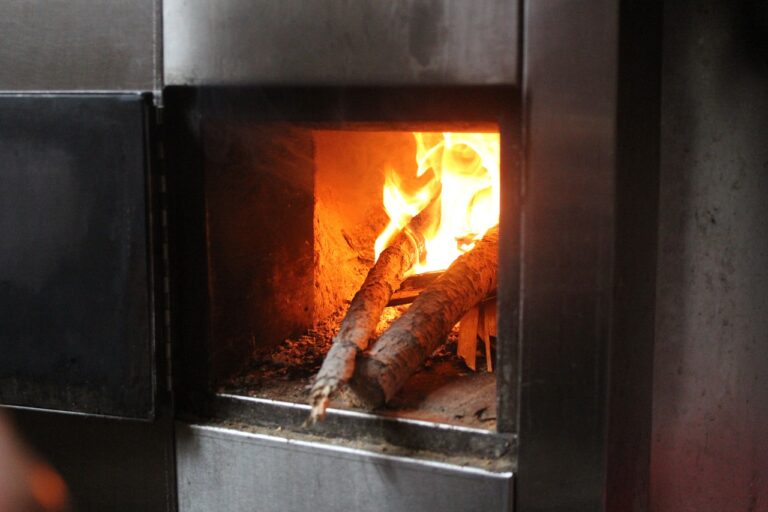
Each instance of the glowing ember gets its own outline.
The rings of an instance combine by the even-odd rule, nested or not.
[[[414,132],[417,147],[416,160],[418,165],[416,177],[405,177],[392,168],[387,172],[383,192],[383,205],[391,221],[377,238],[375,248],[377,258],[394,235],[429,204],[436,191],[440,190],[431,224],[424,234],[426,242],[426,261],[416,266],[412,274],[446,269],[459,255],[473,248],[475,241],[481,238],[488,229],[499,223],[499,133],[446,133]]]

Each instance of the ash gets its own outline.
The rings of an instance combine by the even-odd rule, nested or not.
[[[379,414],[390,415],[493,429],[495,423],[495,376],[484,371],[484,356],[478,347],[478,372],[470,371],[457,354],[458,328],[454,328],[445,342],[425,361],[421,370],[411,377],[399,394]],[[225,384],[220,391],[230,393],[305,404],[308,398],[308,390],[325,357],[347,309],[343,306],[313,328],[295,338],[287,339],[271,350],[255,353],[253,359],[242,372]],[[385,308],[375,333],[376,339],[409,307],[404,305]],[[359,409],[351,395],[343,391],[332,403],[333,408]]]
[[[314,329],[310,329],[296,338],[289,338],[270,350],[256,352],[251,362],[236,376],[228,381],[219,391],[233,392],[278,399],[297,399],[302,402],[306,401],[303,387],[308,386],[314,376],[319,370],[349,306],[345,305],[335,311],[319,323]],[[458,332],[455,327],[448,337],[447,342],[435,351],[433,355],[425,361],[424,365],[427,369],[439,361],[457,360],[456,351]],[[375,330],[374,340],[389,328],[391,324],[407,310],[407,304],[385,308]],[[302,383],[300,396],[296,394],[296,382]]]

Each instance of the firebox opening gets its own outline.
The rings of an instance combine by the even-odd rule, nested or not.
[[[498,127],[492,124],[348,125],[339,126],[280,123],[210,123],[204,125],[211,323],[213,346],[212,360],[218,391],[307,404],[309,387],[319,369],[352,299],[387,242],[440,195],[443,201],[430,221],[424,250],[380,318],[372,342],[409,308],[409,302],[458,255],[471,249],[486,230],[498,223],[499,140]],[[491,292],[446,338],[388,404],[376,413],[492,429],[496,418],[495,335],[495,300]],[[356,409],[362,406],[352,393],[343,392],[331,402],[331,407]]]

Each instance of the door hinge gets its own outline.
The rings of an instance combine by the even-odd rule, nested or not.
[[[158,301],[157,308],[160,318],[160,338],[164,346],[161,352],[164,359],[165,388],[169,393],[173,390],[172,367],[172,333],[170,261],[169,237],[168,194],[166,176],[166,156],[163,132],[163,107],[156,105],[154,109],[154,122],[151,145],[154,155],[154,170],[152,175],[156,193],[153,201],[157,212],[157,240],[160,247],[157,274],[160,281],[160,286],[155,288]]]

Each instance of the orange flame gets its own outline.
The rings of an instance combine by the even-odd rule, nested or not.
[[[439,216],[432,221],[424,234],[426,242],[426,261],[416,265],[411,273],[419,273],[446,269],[459,255],[474,248],[474,242],[482,237],[487,230],[499,222],[499,133],[414,132],[417,148],[416,155],[417,167],[416,186],[407,186],[411,180],[405,179],[393,169],[387,170],[383,192],[383,205],[391,221],[376,240],[375,253],[377,258],[395,234],[430,203],[434,193],[440,185]]]

